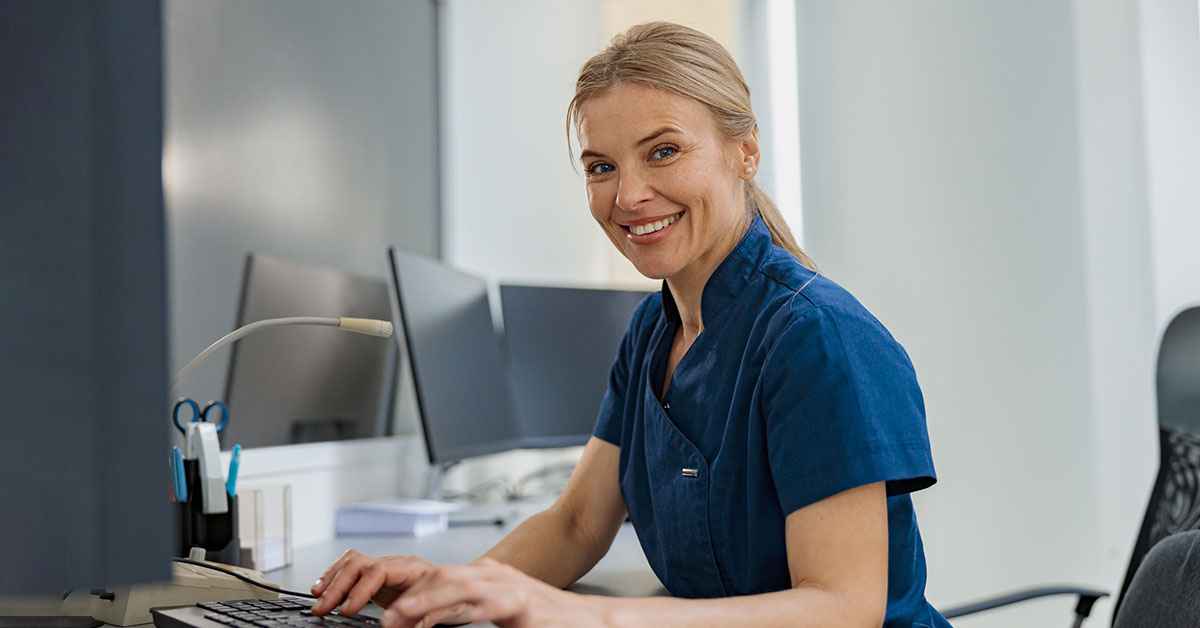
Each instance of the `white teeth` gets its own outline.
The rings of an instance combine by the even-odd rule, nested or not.
[[[629,227],[630,231],[636,235],[643,235],[655,232],[664,228],[675,222],[682,214],[682,213],[655,222],[642,225],[634,225]]]

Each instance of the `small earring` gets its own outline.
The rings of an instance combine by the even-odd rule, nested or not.
[[[752,173],[754,169],[752,165],[747,165],[746,168],[746,173],[748,174]]]

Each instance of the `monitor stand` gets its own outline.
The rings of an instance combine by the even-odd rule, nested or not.
[[[444,485],[445,475],[449,470],[460,462],[458,459],[453,461],[431,464],[427,469],[424,489],[422,494],[423,498],[431,500],[442,500],[444,493],[443,489]]]
[[[449,522],[450,527],[471,526],[504,526],[518,518],[518,514],[511,504],[504,501],[478,504],[469,504],[460,511],[450,513]],[[422,496],[426,499],[441,501],[444,496],[444,481],[447,472],[461,461],[454,461],[433,464],[428,467]]]

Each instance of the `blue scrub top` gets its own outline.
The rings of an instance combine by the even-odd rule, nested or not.
[[[791,512],[850,488],[886,481],[889,534],[888,601],[885,628],[950,626],[924,599],[926,571],[923,549],[909,493],[933,485],[935,479],[920,390],[908,355],[883,326],[843,288],[803,267],[794,256],[774,245],[761,218],[756,218],[748,233],[711,276],[702,294],[703,331],[676,367],[665,397],[660,398],[669,352],[680,318],[668,288],[645,299],[636,311],[613,366],[594,435],[620,447],[620,486],[630,517],[651,567],[673,596],[697,598],[755,594],[791,588],[783,522]]]

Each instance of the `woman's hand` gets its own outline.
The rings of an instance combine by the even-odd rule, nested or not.
[[[391,604],[406,590],[438,567],[419,557],[395,556],[379,558],[371,557],[354,550],[347,550],[316,582],[310,591],[319,598],[312,608],[312,612],[317,616],[326,615],[341,603],[341,615],[354,615],[370,601],[374,601],[381,606],[386,607]]]
[[[527,575],[513,567],[487,558],[482,558],[467,566],[435,566],[419,581],[411,586],[389,608],[382,618],[383,628],[429,628],[436,623],[492,622],[504,628],[549,627],[565,627],[582,628],[601,625],[600,603],[596,598],[566,592]]]

